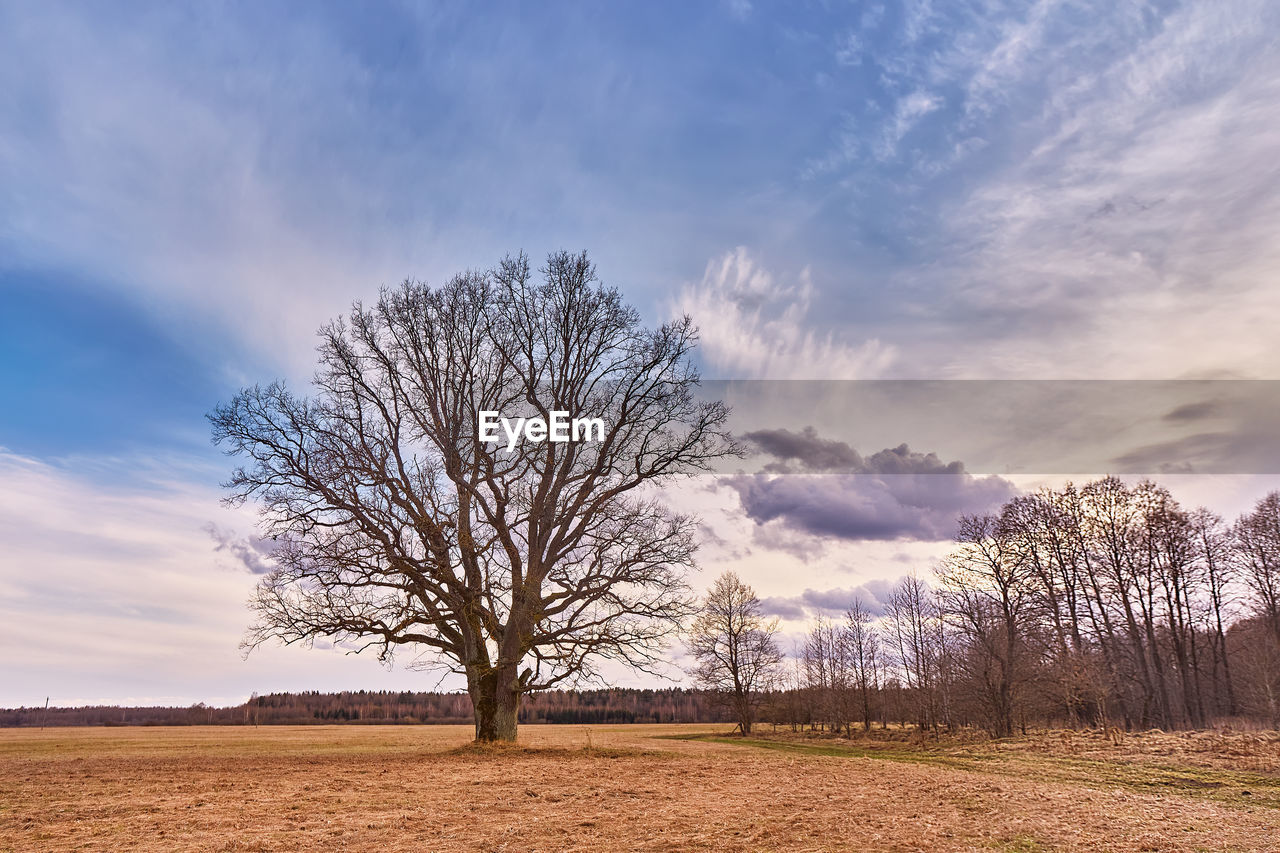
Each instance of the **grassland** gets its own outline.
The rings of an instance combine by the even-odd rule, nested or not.
[[[465,727],[351,727],[0,729],[0,851],[129,850],[271,851],[328,850],[366,851],[849,850],[1161,851],[1280,850],[1280,738],[1263,735],[1131,735],[1120,746],[1098,736],[1052,734],[1000,743],[913,744],[897,740],[816,739],[782,733],[747,739],[727,737],[724,726],[524,726],[518,748],[470,749]]]

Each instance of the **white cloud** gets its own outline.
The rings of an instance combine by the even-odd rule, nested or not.
[[[989,113],[1002,98],[1004,90],[1017,83],[1031,63],[1044,58],[1046,27],[1051,14],[1063,5],[1061,0],[1038,0],[1030,9],[1024,18],[1008,21],[1001,27],[999,40],[993,48],[970,59],[977,65],[966,85],[966,111],[970,113]]]
[[[624,70],[606,67],[565,84],[561,97],[533,109],[510,84],[511,67],[480,56],[452,57],[448,50],[466,51],[428,19],[406,27],[404,77],[384,77],[377,61],[361,54],[363,44],[319,15],[268,37],[252,29],[253,14],[207,9],[189,19],[178,9],[116,16],[104,9],[33,6],[0,13],[0,77],[16,85],[0,87],[0,182],[7,196],[0,222],[0,268],[42,270],[120,291],[176,329],[174,336],[226,352],[232,371],[266,363],[296,379],[311,374],[316,329],[358,300],[412,276],[436,283],[462,270],[495,263],[504,253],[525,249],[535,256],[561,247],[576,248],[598,233],[571,223],[571,213],[590,223],[619,208],[596,178],[577,169],[558,109],[581,113],[617,103]],[[484,48],[500,54],[527,47],[526,33],[515,25],[485,29]],[[661,114],[638,98],[625,113],[639,123]],[[420,118],[450,109],[453,99],[475,106],[458,116]],[[430,55],[431,74],[418,64],[418,54]],[[534,86],[517,57],[519,79]]]
[[[910,130],[917,125],[922,118],[935,111],[942,105],[941,98],[924,91],[916,91],[898,100],[895,106],[892,120],[886,127],[877,149],[877,156],[881,159],[887,159],[895,153],[898,145]]]
[[[271,83],[250,73],[202,78],[195,63],[175,72],[172,42],[151,19],[138,33],[101,32],[65,10],[46,9],[42,14],[16,15],[7,51],[0,51],[0,75],[23,83],[8,102],[0,95],[0,174],[17,214],[0,223],[0,245],[9,251],[8,263],[81,275],[125,290],[162,317],[187,325],[211,320],[251,350],[300,371],[309,369],[314,330],[358,296],[399,280],[412,270],[388,263],[409,245],[412,222],[376,233],[351,225],[359,216],[373,222],[388,202],[337,163],[301,186],[289,174],[299,166],[287,152],[299,142],[278,132],[283,125],[296,135],[322,132],[304,94],[292,89],[272,103],[282,121],[264,123],[247,105],[228,103],[226,88],[235,88],[246,102],[260,99]],[[351,58],[301,27],[293,36],[298,65],[315,75],[307,85],[331,91],[334,110],[352,109],[346,100],[361,71]],[[213,29],[221,25],[216,14],[207,21]],[[28,100],[38,100],[41,110],[29,110]]]
[[[708,263],[701,282],[686,286],[671,304],[673,315],[690,314],[701,331],[700,354],[723,375],[729,378],[794,379],[842,379],[873,378],[882,374],[895,358],[894,348],[875,339],[856,344],[840,340],[834,333],[821,334],[811,329],[808,315],[813,292],[808,270],[803,270],[792,284],[781,283],[767,270],[760,266],[745,248],[739,247]]]
[[[826,152],[808,160],[802,178],[835,176],[857,210],[880,210],[897,229],[894,264],[883,273],[883,291],[901,295],[894,318],[910,317],[909,326],[895,331],[894,375],[915,377],[1152,378],[1191,376],[1271,377],[1280,363],[1280,301],[1274,297],[1274,272],[1280,265],[1280,171],[1274,153],[1280,146],[1280,58],[1273,46],[1280,8],[1263,0],[1192,3],[1157,14],[1143,6],[1039,0],[1013,8],[997,5],[967,11],[915,3],[886,45],[870,43],[887,107],[846,105]],[[922,35],[945,26],[955,30],[937,49],[906,49]],[[904,173],[893,173],[910,147]]]
[[[856,32],[851,31],[842,35],[838,40],[835,55],[836,65],[845,66],[857,66],[861,64],[864,47]]]
[[[1271,376],[1280,360],[1280,303],[1274,296],[1274,272],[1280,264],[1280,175],[1274,154],[1280,145],[1280,62],[1249,29],[1262,26],[1263,7],[1256,3],[1193,5],[1170,16],[1159,33],[1107,67],[1081,70],[1080,80],[1055,92],[1042,114],[1027,121],[1019,131],[1035,140],[1026,154],[981,182],[959,203],[948,207],[945,218],[959,252],[916,276],[952,292],[942,310],[976,317],[978,332],[946,341],[946,351],[922,347],[915,355],[945,363],[948,374],[1145,378],[1193,375]],[[1004,328],[984,330],[983,321],[997,318]]]
[[[184,705],[197,701],[239,702],[255,690],[339,689],[350,686],[430,687],[435,681],[399,671],[388,673],[372,659],[316,650],[265,648],[242,660],[238,645],[250,615],[245,605],[256,578],[233,556],[215,551],[216,544],[204,529],[214,519],[222,530],[251,531],[252,514],[218,507],[218,490],[151,476],[143,459],[56,465],[0,450],[0,608],[0,649],[4,649],[4,673],[0,680],[0,707],[41,704],[47,695],[55,705],[136,701]],[[128,486],[107,486],[78,472],[89,466],[118,480],[144,478]]]

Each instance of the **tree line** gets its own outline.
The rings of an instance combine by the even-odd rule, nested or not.
[[[474,720],[471,699],[467,692],[361,691],[254,694],[245,704],[226,707],[211,707],[201,703],[186,707],[138,707],[96,706],[65,708],[36,707],[0,710],[0,727],[162,725],[419,724],[468,724]],[[662,689],[617,688],[593,690],[550,690],[533,695],[520,708],[520,723],[583,724],[724,722],[729,718],[710,694],[700,690],[675,687]]]
[[[1149,481],[1131,485],[1110,477],[1017,497],[993,514],[960,518],[954,548],[928,578],[904,576],[884,603],[853,600],[841,618],[818,617],[789,662],[758,650],[776,644],[777,623],[766,618],[755,595],[732,576],[713,587],[703,604],[701,634],[691,646],[699,658],[696,680],[716,693],[746,733],[755,719],[843,732],[906,723],[931,733],[975,724],[1002,738],[1036,725],[1094,726],[1110,729],[1183,729],[1237,723],[1280,728],[1280,492],[1272,492],[1232,524],[1204,508],[1184,509],[1164,487]],[[764,658],[767,689],[735,689],[732,673]],[[706,620],[727,607],[737,619]]]

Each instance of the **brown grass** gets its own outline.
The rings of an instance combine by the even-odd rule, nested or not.
[[[1280,809],[1270,747],[1230,739],[1213,750],[1199,740],[1152,734],[1150,743],[1131,736],[1116,755],[1089,741],[1066,745],[1058,734],[1009,743],[932,747],[884,746],[805,740],[752,743],[669,739],[669,735],[725,734],[727,726],[527,726],[517,748],[471,749],[464,727],[313,727],[0,730],[0,850],[411,851],[804,850],[1280,850]]]

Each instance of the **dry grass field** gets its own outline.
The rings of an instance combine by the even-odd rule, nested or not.
[[[518,748],[480,751],[465,746],[470,731],[462,727],[348,727],[313,727],[0,730],[0,851],[282,851],[307,850],[392,851],[827,850],[1206,850],[1280,850],[1280,737],[1263,735],[1130,735],[1118,747],[1100,736],[1051,734],[1013,742],[922,747],[903,742],[830,741],[782,735],[745,741],[723,738],[724,726],[526,726]]]

